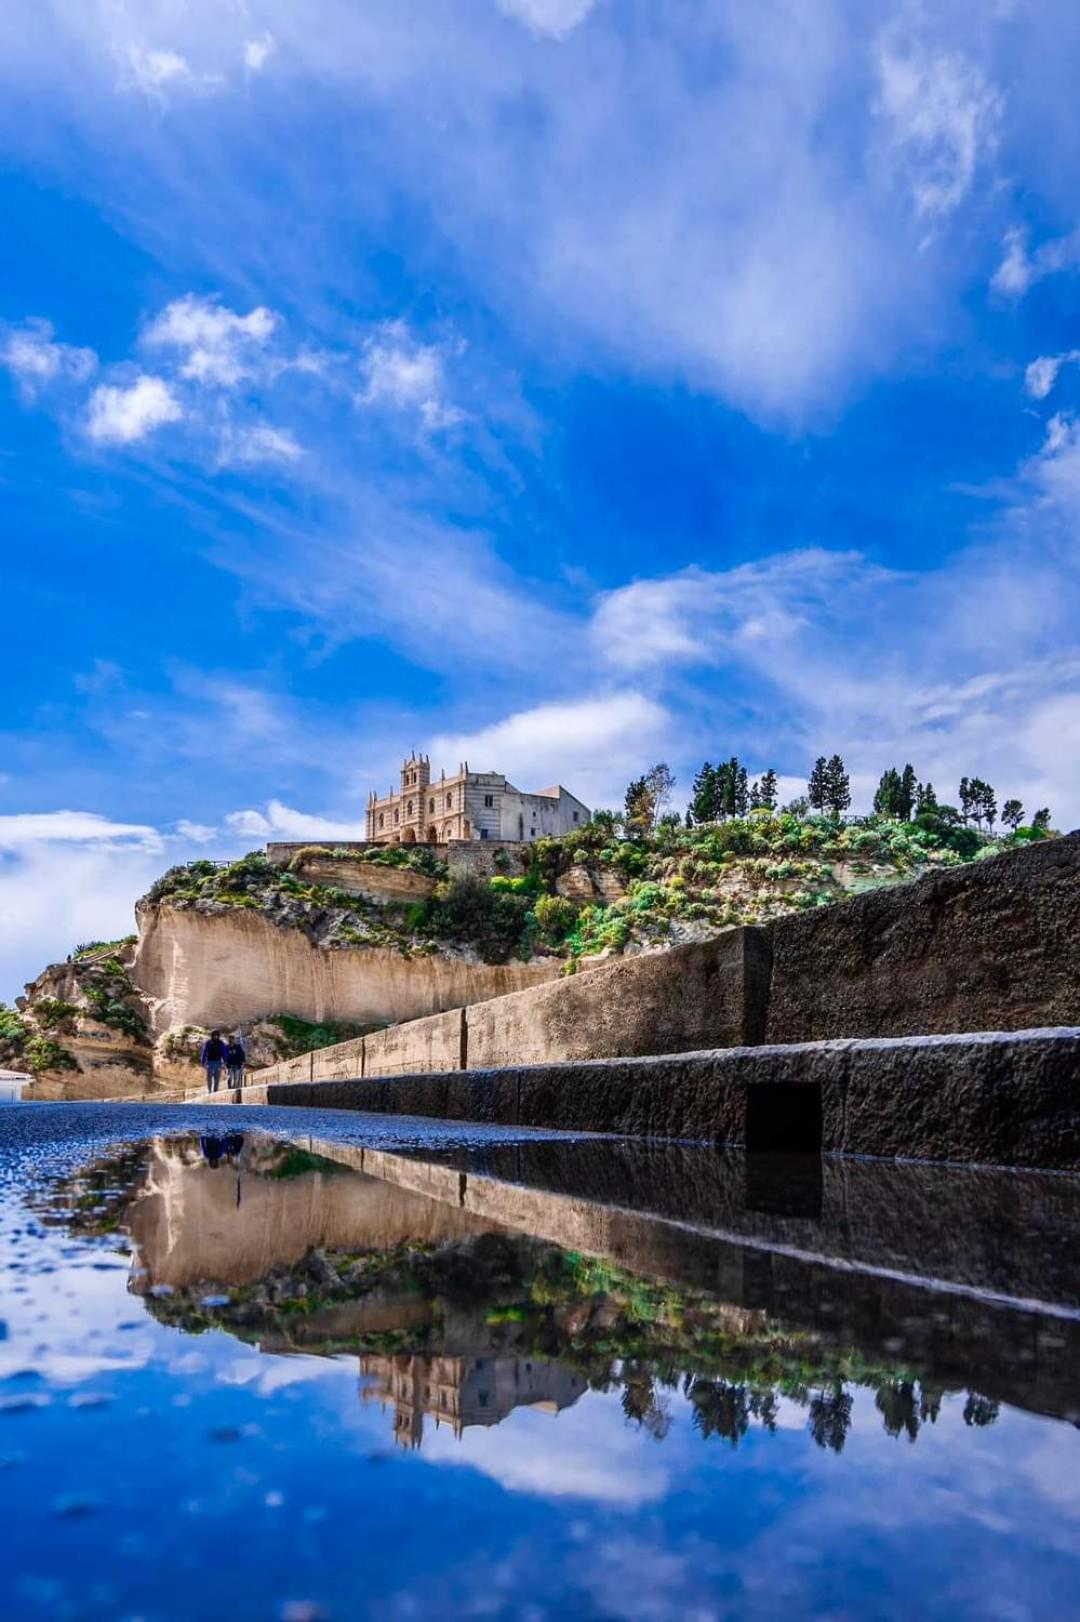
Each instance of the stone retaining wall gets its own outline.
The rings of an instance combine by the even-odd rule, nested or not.
[[[1074,834],[929,875],[914,883],[873,891],[839,905],[775,921],[769,928],[773,963],[765,1039],[772,1042],[1022,1028],[1080,1022],[1080,834]]]
[[[766,1046],[661,1056],[346,1080],[256,1085],[214,1100],[415,1115],[504,1125],[724,1142],[754,1149],[797,1149],[903,1158],[1080,1170],[1080,1028]]]

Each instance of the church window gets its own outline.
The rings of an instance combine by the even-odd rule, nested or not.
[[[572,814],[574,823],[578,823],[579,819],[579,813],[575,810]]]
[[[406,812],[407,816],[411,818],[413,811],[413,803],[411,800],[407,803]]]
[[[435,799],[431,798],[429,801],[429,812],[434,813],[436,806]]]
[[[393,813],[393,820],[396,825],[400,821],[400,816],[399,810],[395,809]]]
[[[493,794],[486,794],[484,797],[484,804],[486,808],[493,808],[494,800]]]
[[[378,825],[380,829],[384,827],[385,819],[384,813],[379,813],[378,820]]]
[[[446,796],[446,806],[447,810],[452,809],[452,794],[448,793]]]

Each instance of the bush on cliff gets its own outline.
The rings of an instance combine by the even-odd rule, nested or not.
[[[491,882],[471,875],[459,875],[441,886],[427,912],[426,925],[431,934],[438,938],[474,945],[484,962],[503,963],[515,955],[529,956],[535,924],[528,897],[494,889]]]
[[[37,1030],[15,1010],[0,1002],[0,1065],[17,1070],[25,1069],[36,1075],[46,1071],[78,1068],[74,1057],[57,1042]]]

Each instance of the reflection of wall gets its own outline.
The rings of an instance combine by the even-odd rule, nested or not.
[[[574,1371],[552,1362],[514,1358],[398,1355],[391,1357],[360,1357],[360,1374],[374,1383],[361,1388],[362,1400],[393,1404],[395,1438],[401,1446],[420,1447],[425,1415],[450,1425],[456,1437],[468,1426],[494,1426],[520,1406],[555,1413],[574,1404],[587,1388],[587,1382]]]
[[[258,1150],[246,1147],[237,1206],[237,1168],[225,1162],[211,1169],[196,1144],[157,1139],[152,1145],[145,1185],[129,1214],[130,1228],[145,1275],[144,1288],[163,1283],[177,1289],[206,1281],[238,1285],[261,1279],[276,1265],[295,1262],[311,1249],[388,1249],[408,1238],[434,1243],[492,1229],[490,1222],[356,1172],[311,1172],[283,1179],[259,1174]]]

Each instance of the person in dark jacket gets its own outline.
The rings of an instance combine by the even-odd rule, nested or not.
[[[200,1056],[200,1063],[207,1071],[207,1091],[212,1092],[218,1091],[222,1067],[227,1058],[227,1044],[222,1040],[221,1031],[214,1029],[204,1044]]]
[[[246,1053],[238,1034],[233,1036],[227,1044],[226,1059],[229,1086],[239,1088],[243,1086],[243,1073],[246,1062]]]

